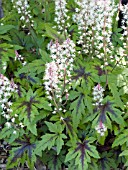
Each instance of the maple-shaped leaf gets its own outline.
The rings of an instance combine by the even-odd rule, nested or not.
[[[66,135],[62,133],[64,129],[64,126],[59,124],[55,124],[54,122],[54,124],[50,122],[45,122],[48,127],[50,132],[51,132],[50,134],[46,133],[46,134],[42,136],[42,140],[38,142],[37,147],[35,153],[40,156],[41,156],[42,152],[43,151],[47,149],[49,150],[53,148],[54,147],[57,153],[58,156],[60,152],[62,148],[62,147],[64,144],[64,139],[67,139],[67,136]]]
[[[40,102],[35,100],[34,97],[31,97],[29,101],[23,101],[22,103],[18,108],[25,106],[26,107],[25,112],[26,110],[29,121],[31,121],[31,117],[30,119],[32,109],[32,105],[37,103],[41,103]]]
[[[32,156],[32,150],[35,149],[35,144],[31,144],[30,142],[26,141],[19,140],[19,142],[17,139],[16,143],[19,143],[21,145],[15,152],[14,156],[12,160],[12,162],[17,160],[17,158],[19,158],[23,156],[24,152],[26,152],[26,150],[29,158],[30,160]]]
[[[77,165],[79,170],[83,170],[88,169],[88,164],[89,162],[90,164],[91,160],[92,157],[97,159],[100,158],[95,146],[91,145],[90,146],[90,142],[89,140],[85,140],[82,142],[77,142],[75,149],[74,147],[72,147],[70,148],[68,154],[66,156],[65,162],[69,162],[73,160],[75,160],[75,165]]]
[[[125,123],[122,116],[122,112],[120,110],[113,107],[113,103],[108,101],[107,102],[99,107],[100,114],[99,117],[99,121],[104,122],[106,121],[106,115],[110,115],[108,116],[110,117],[112,121],[114,121],[119,124],[125,126]]]
[[[27,158],[28,164],[32,164],[29,166],[33,165],[32,166],[34,165],[34,161],[36,161],[36,158],[34,154],[33,156],[33,152],[36,147],[35,143],[31,143],[29,138],[26,137],[26,138],[22,140],[18,139],[16,140],[14,146],[15,146],[14,149],[12,145],[12,150],[11,150],[9,159],[8,160],[8,165],[6,166],[11,167],[13,164],[16,165],[20,162],[18,160],[20,159],[23,165],[26,161],[26,157]]]
[[[34,92],[32,91],[34,90],[30,89],[29,90],[26,94],[26,91],[24,95],[25,97],[19,99],[19,103],[18,101],[15,105],[14,103],[14,109],[12,110],[15,110],[15,113],[19,114],[19,120],[25,119],[23,120],[29,119],[28,120],[30,121],[28,122],[33,122],[35,120],[35,116],[38,115],[39,115],[39,109],[49,110],[50,111],[52,110],[45,98],[39,96],[41,95],[39,94],[38,90]],[[24,123],[26,126],[27,124],[27,122],[26,124],[24,120]],[[23,113],[27,112],[26,113],[26,114]]]

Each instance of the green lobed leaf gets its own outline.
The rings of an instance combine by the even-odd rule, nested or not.
[[[120,95],[118,91],[117,86],[113,83],[109,83],[108,85],[110,90],[111,90],[112,93],[114,98],[115,103],[122,109],[124,109],[124,105],[122,101],[121,100]]]
[[[124,134],[120,134],[114,141],[112,145],[112,147],[119,146],[120,145],[121,146],[125,143],[127,142],[128,132],[126,130]]]

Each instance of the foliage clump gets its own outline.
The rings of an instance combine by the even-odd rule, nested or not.
[[[128,4],[123,5],[117,0],[72,0],[68,1],[64,0],[13,0],[7,3],[3,1],[4,17],[0,21],[0,123],[1,129],[0,134],[0,138],[10,144],[11,148],[7,164],[7,169],[14,168],[18,168],[23,165],[27,165],[29,169],[39,168],[39,166],[45,166],[51,170],[59,170],[65,168],[72,170],[83,170],[124,169],[128,167],[128,150],[127,146],[128,126],[128,104],[127,100],[128,92],[128,70],[127,66],[128,46]],[[120,22],[120,12],[124,16]],[[121,23],[120,29],[118,23]]]

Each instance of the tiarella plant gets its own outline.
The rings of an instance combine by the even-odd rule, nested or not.
[[[128,144],[127,140],[128,132],[128,70],[127,66],[128,50],[128,3],[123,4],[123,1],[117,0],[50,0],[12,0],[8,2],[6,0],[2,3],[5,15],[0,21],[0,130],[0,140],[4,140],[10,147],[6,165],[6,169],[19,169],[27,166],[30,170],[46,168],[48,170],[59,170],[63,169],[74,170],[107,170],[128,169]]]

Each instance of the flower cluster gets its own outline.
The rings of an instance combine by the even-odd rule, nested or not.
[[[124,5],[122,5],[121,9],[120,9],[123,14],[122,25],[123,31],[124,29],[123,37],[127,36],[127,41],[128,39],[128,4],[126,5],[122,6]]]
[[[15,62],[17,60],[21,62],[23,66],[26,65],[26,61],[24,61],[24,59],[16,50],[15,53],[16,57],[15,55]]]
[[[48,99],[53,100],[56,107],[54,113],[56,113],[56,111],[61,111],[61,110],[65,111],[62,108],[62,97],[66,97],[65,98],[66,101],[68,98],[68,91],[70,87],[71,76],[71,72],[73,68],[73,63],[75,55],[75,45],[72,40],[68,39],[61,44],[57,43],[59,42],[57,41],[53,44],[50,43],[49,47],[51,54],[52,62],[46,64],[45,76],[44,77],[45,83],[45,87]]]
[[[82,45],[82,52],[86,53],[89,56],[93,58],[93,57],[104,58],[108,56],[112,57],[112,52],[113,46],[111,42],[112,28],[112,18],[114,14],[117,10],[118,8],[114,3],[114,1],[108,0],[86,0],[78,1],[76,0],[76,4],[79,6],[76,8],[76,12],[74,16],[73,17],[74,22],[76,22],[78,26],[79,34],[80,35],[78,43]],[[107,65],[107,57],[105,61],[105,65]],[[102,48],[103,52],[101,54],[101,50]]]
[[[32,28],[34,25],[33,24],[34,20],[33,22],[30,9],[30,6],[28,2],[28,0],[11,0],[11,1],[14,5],[12,6],[16,9],[17,9],[18,14],[21,15],[20,20],[23,21],[24,25],[22,27],[24,28],[27,24],[27,23],[31,24]]]
[[[111,62],[115,63],[116,66],[125,67],[127,64],[127,60],[125,60],[125,56],[127,59],[126,49],[124,45],[124,48],[120,47],[118,48],[115,55],[111,60]],[[124,43],[125,45],[127,44],[125,43]]]
[[[128,45],[128,4],[126,5],[122,5],[120,8],[121,11],[123,15],[122,24],[121,26],[123,30],[123,33],[121,39],[123,42],[123,47],[125,50],[123,53],[123,55],[127,57],[127,54],[124,53],[127,53]]]
[[[44,80],[48,80],[48,82],[45,82],[45,86],[46,90],[51,91],[52,89],[50,88],[53,88],[57,90],[58,90],[58,88],[57,84],[59,80],[58,79],[58,72],[57,74],[58,69],[57,64],[56,65],[55,61],[53,61],[51,62],[46,64],[46,70]]]
[[[57,30],[58,28],[59,32],[64,31],[66,34],[67,30],[67,26],[68,28],[70,26],[68,22],[67,24],[67,22],[69,18],[69,16],[67,14],[68,10],[66,8],[66,3],[67,5],[66,0],[55,0],[55,12],[56,18],[55,16],[54,20],[57,24]]]
[[[104,90],[103,86],[102,88],[100,84],[99,84],[93,88],[93,100],[96,102],[92,105],[98,106],[102,105],[103,98],[104,94],[103,95]]]
[[[9,115],[12,111],[10,108],[10,107],[12,104],[12,103],[9,99],[14,91],[15,92],[16,92],[17,86],[13,81],[9,81],[9,79],[3,75],[1,73],[0,75],[0,105],[3,111],[2,110],[2,114],[6,119],[10,119],[10,115]],[[9,114],[6,114],[7,113]]]
[[[98,58],[102,58],[104,57],[105,61],[104,59],[105,63],[103,64],[107,65],[108,63],[108,59],[112,57],[112,54],[114,47],[111,41],[112,29],[112,22],[114,13],[118,10],[118,6],[115,5],[114,1],[108,0],[98,0],[97,3],[98,8],[98,12],[96,24],[96,30],[97,28],[96,36],[97,36],[95,44],[97,49],[97,56]],[[103,49],[103,53],[100,52],[101,49]]]
[[[9,128],[13,126],[11,125],[15,123],[15,120],[18,115],[15,114],[13,118],[11,115],[12,111],[11,107],[13,103],[11,102],[10,97],[13,95],[11,94],[17,92],[17,86],[13,81],[9,81],[9,79],[3,75],[1,73],[0,76],[0,105],[2,109],[1,115],[8,121],[5,124],[7,128]],[[20,125],[16,124],[15,127],[18,126],[23,127],[25,126],[21,123],[18,124]],[[13,134],[14,134],[18,133],[16,132],[16,128],[14,128],[15,130],[14,129]]]
[[[95,128],[95,129],[97,132],[98,133],[102,136],[104,136],[105,131],[107,131],[107,127],[101,122],[99,122],[99,123]]]
[[[89,51],[91,52],[91,48],[90,51],[89,48],[91,47],[91,43],[89,42],[93,41],[94,37],[95,36],[91,34],[94,34],[94,26],[96,15],[95,17],[96,13],[97,12],[93,12],[96,10],[96,4],[94,0],[84,0],[80,1],[76,1],[76,3],[78,6],[75,10],[76,12],[73,16],[73,21],[77,23],[79,32],[78,32],[80,36],[79,39],[79,41],[77,43],[82,45],[82,52],[89,53]]]

